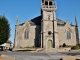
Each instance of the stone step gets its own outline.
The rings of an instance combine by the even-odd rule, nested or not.
[[[42,49],[37,49],[37,52],[57,52],[59,50],[54,48],[48,49],[40,48]]]
[[[55,48],[51,48],[47,49],[43,48],[39,48],[38,50],[37,48],[37,52],[66,52],[71,50],[71,48],[58,48],[60,49]]]

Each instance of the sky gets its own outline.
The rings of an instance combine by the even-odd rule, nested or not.
[[[8,20],[11,28],[11,34],[10,32],[11,35],[9,39],[9,41],[10,39],[13,43],[14,41],[15,30],[16,18],[18,14],[19,24],[25,22],[26,20],[30,20],[33,19],[33,18],[38,16],[41,15],[41,0],[0,0],[0,15],[3,15],[3,13]],[[64,21],[68,21],[67,20],[74,25],[75,25],[75,16],[76,16],[78,20],[79,29],[80,31],[80,23],[79,25],[80,19],[80,0],[55,0],[56,4],[57,4],[56,17]]]

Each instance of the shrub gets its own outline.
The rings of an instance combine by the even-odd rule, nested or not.
[[[68,46],[64,43],[63,42],[63,47],[67,47]]]
[[[80,49],[79,48],[79,46],[77,45],[70,48],[74,50]]]

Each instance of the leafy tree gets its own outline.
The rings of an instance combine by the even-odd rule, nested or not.
[[[4,16],[0,16],[0,44],[2,44],[6,42],[7,42],[8,38],[9,40],[10,34],[10,24],[8,22],[7,18]]]

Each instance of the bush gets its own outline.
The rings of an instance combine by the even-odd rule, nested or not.
[[[74,50],[80,49],[79,48],[79,46],[77,45],[70,48]]]
[[[68,46],[64,43],[63,42],[63,47],[67,47]]]

